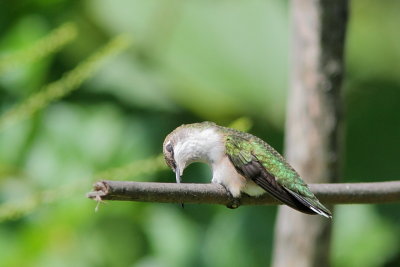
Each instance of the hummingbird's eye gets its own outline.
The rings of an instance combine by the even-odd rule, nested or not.
[[[170,154],[173,150],[173,148],[171,144],[171,143],[168,143],[166,146],[166,151],[170,152]]]

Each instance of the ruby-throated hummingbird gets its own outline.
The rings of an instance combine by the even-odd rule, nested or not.
[[[275,149],[259,138],[250,134],[233,129],[219,126],[211,122],[203,122],[180,126],[167,136],[163,145],[163,152],[167,163],[176,174],[176,182],[180,183],[182,173],[187,166],[194,162],[203,162],[209,164],[212,168],[212,182],[223,185],[235,200],[239,201],[242,192],[252,196],[258,196],[266,192],[287,205],[299,211],[310,214],[319,214],[331,219],[332,213],[321,204],[298,174]]]

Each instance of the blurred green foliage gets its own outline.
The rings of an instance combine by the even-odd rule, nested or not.
[[[234,210],[208,205],[188,205],[182,210],[179,205],[148,203],[107,203],[94,213],[95,203],[84,197],[95,180],[104,178],[129,180],[174,182],[173,174],[166,167],[160,154],[163,138],[179,124],[207,120],[250,130],[282,152],[285,106],[288,83],[289,44],[290,40],[288,3],[284,1],[232,1],[88,0],[83,1],[49,0],[20,0],[0,3],[0,266],[264,266],[270,263],[276,207],[244,207]],[[400,167],[397,161],[400,144],[400,36],[398,32],[400,3],[396,1],[352,0],[346,53],[347,71],[343,92],[345,115],[343,165],[343,181],[380,181],[398,178]],[[341,205],[335,209],[332,254],[333,266],[400,266],[400,220],[399,205]],[[210,172],[206,166],[195,164],[185,172],[184,180],[190,182],[209,182]],[[131,45],[120,33],[134,41]]]

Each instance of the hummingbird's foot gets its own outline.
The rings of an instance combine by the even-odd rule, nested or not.
[[[225,206],[230,209],[234,209],[238,208],[241,204],[240,198],[236,198],[232,197],[231,201]]]
[[[225,189],[230,200],[226,207],[230,209],[234,209],[238,208],[241,204],[241,200],[240,197],[234,197],[230,191],[229,191],[225,185],[222,185]]]

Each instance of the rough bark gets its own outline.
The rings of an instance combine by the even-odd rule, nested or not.
[[[343,73],[343,55],[348,9],[347,0],[330,1],[318,0],[291,0],[292,32],[291,51],[292,55],[292,73],[288,106],[285,144],[286,150],[286,158],[300,174],[306,182],[319,183],[337,182],[335,177],[339,177],[339,161],[340,151],[339,147],[341,111],[340,90]],[[276,226],[273,262],[274,267],[296,266],[300,267],[321,266],[329,266],[329,248],[331,233],[331,222],[315,216],[305,216],[282,206],[279,211]]]

